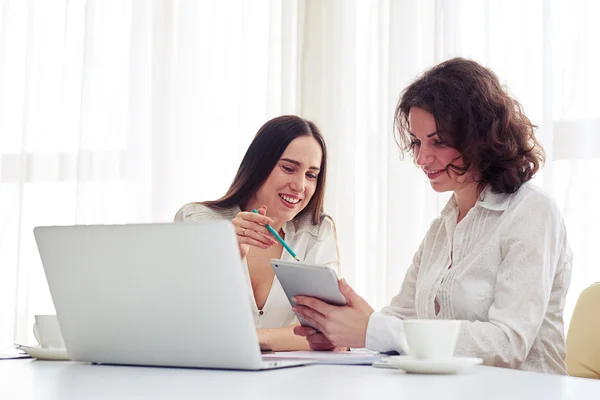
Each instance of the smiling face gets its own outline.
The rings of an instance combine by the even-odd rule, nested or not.
[[[427,176],[433,189],[438,192],[457,191],[467,186],[476,185],[473,181],[472,175],[469,171],[463,176],[457,176],[453,170],[448,168],[449,163],[459,167],[463,165],[460,152],[452,147],[448,147],[438,136],[436,123],[433,115],[421,108],[415,107],[411,107],[408,117],[409,126],[412,144],[413,155],[416,163],[423,171]]]
[[[317,183],[322,157],[322,151],[318,142],[311,136],[302,136],[293,140],[287,147],[267,179],[257,192],[253,203],[259,206],[267,205],[267,215],[273,219],[284,221],[290,221],[308,205],[317,188]]]

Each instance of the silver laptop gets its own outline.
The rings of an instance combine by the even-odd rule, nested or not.
[[[34,233],[69,356],[74,360],[97,363],[254,370],[277,368],[309,364],[305,361],[263,361],[252,316],[250,300],[245,274],[232,225],[224,220],[199,223],[188,222],[182,223],[36,227]]]

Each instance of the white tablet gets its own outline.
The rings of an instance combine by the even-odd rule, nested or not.
[[[291,299],[297,295],[303,295],[317,298],[332,305],[343,305],[347,304],[345,297],[339,290],[337,273],[331,268],[326,266],[318,266],[303,264],[296,261],[290,261],[278,260],[272,259],[271,265],[291,305],[296,305]],[[308,326],[318,330],[314,325],[298,316],[301,325]]]

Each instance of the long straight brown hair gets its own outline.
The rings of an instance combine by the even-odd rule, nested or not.
[[[265,182],[280,159],[287,146],[298,137],[307,136],[313,137],[320,145],[322,152],[322,158],[315,192],[308,204],[298,215],[311,215],[312,224],[319,225],[324,215],[323,210],[326,179],[327,159],[326,144],[317,126],[312,122],[294,115],[284,115],[270,120],[263,125],[258,131],[248,149],[226,194],[219,199],[200,203],[211,208],[224,209],[236,206],[243,207],[257,192]]]

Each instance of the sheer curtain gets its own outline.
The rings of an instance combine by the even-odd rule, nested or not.
[[[593,174],[600,161],[600,109],[596,95],[600,90],[600,79],[595,70],[600,61],[598,49],[600,7],[594,0],[565,2],[557,0],[503,1],[433,0],[413,1],[343,0],[183,1],[159,0],[101,1],[95,0],[33,1],[0,0],[0,349],[16,342],[31,343],[32,315],[54,311],[32,233],[35,225],[146,222],[169,221],[184,202],[216,198],[226,190],[245,150],[259,126],[270,117],[293,112],[315,121],[324,133],[331,154],[325,210],[336,219],[344,277],[378,309],[396,293],[426,228],[448,199],[448,194],[436,195],[410,159],[401,160],[392,137],[392,113],[400,91],[423,70],[446,58],[458,55],[473,58],[493,68],[521,102],[539,130],[538,134],[548,152],[548,163],[536,181],[557,200],[564,215],[576,259],[566,315],[567,321],[579,291],[600,277],[594,265],[594,225],[600,222],[600,213],[594,206],[600,196]]]
[[[567,2],[555,0],[501,1],[497,0],[357,1],[328,0],[306,2],[309,27],[304,37],[302,97],[301,111],[324,127],[332,152],[332,177],[328,195],[328,209],[337,219],[344,272],[360,293],[365,295],[376,308],[385,304],[397,292],[425,230],[447,201],[448,195],[434,193],[419,170],[407,159],[400,161],[392,136],[393,108],[402,89],[426,68],[454,56],[472,58],[494,69],[502,81],[523,105],[527,114],[538,127],[537,136],[545,147],[547,158],[545,166],[534,181],[554,197],[562,211],[575,257],[572,282],[567,298],[564,321],[568,324],[577,297],[586,286],[600,279],[595,257],[595,228],[600,221],[600,213],[595,205],[600,194],[594,175],[600,160],[600,101],[596,98],[600,88],[600,76],[596,71],[600,56],[597,44],[600,39],[600,3],[590,0]]]
[[[297,4],[287,1],[145,1],[40,0],[36,1],[0,1],[0,349],[16,343],[33,343],[31,328],[34,314],[55,312],[31,230],[37,225],[147,222],[170,221],[184,202],[216,198],[225,192],[252,137],[263,122],[277,115],[297,111]]]

